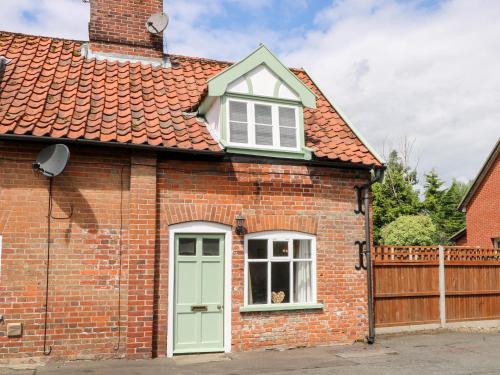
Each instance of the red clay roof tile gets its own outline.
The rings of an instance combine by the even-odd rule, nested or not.
[[[81,42],[0,32],[0,54],[12,60],[7,66],[0,82],[0,134],[25,134],[75,139],[83,138],[105,142],[129,143],[208,151],[221,151],[219,144],[213,139],[205,125],[194,116],[185,114],[196,109],[206,91],[208,79],[231,65],[232,63],[170,54],[171,68],[155,68],[137,63],[122,63],[106,61],[87,60],[80,56]],[[312,149],[315,157],[373,165],[381,165],[376,158],[357,137],[304,71],[292,69],[293,73],[315,92],[318,98],[317,109],[305,109],[304,118],[306,146]]]

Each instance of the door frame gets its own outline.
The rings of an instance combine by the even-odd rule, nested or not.
[[[192,221],[178,224],[169,225],[169,247],[168,270],[168,301],[167,340],[167,357],[172,357],[173,353],[174,337],[173,333],[174,321],[174,304],[175,276],[175,238],[176,234],[219,234],[224,235],[224,284],[223,288],[224,292],[223,328],[224,352],[228,353],[231,352],[231,320],[232,302],[231,297],[232,275],[232,226],[212,222],[198,221]]]

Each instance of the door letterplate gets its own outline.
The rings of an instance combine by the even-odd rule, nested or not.
[[[194,312],[204,312],[208,311],[208,309],[207,305],[192,305],[191,307],[191,311]]]

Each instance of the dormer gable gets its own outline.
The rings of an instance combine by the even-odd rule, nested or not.
[[[310,159],[311,151],[305,147],[304,137],[304,107],[316,108],[316,96],[302,81],[279,61],[263,44],[241,61],[227,68],[207,81],[207,94],[198,110],[199,115],[204,116],[213,135],[228,152],[291,158]]]

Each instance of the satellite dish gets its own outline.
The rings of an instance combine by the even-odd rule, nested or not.
[[[67,163],[69,159],[70,154],[69,150],[67,146],[63,144],[56,144],[47,147],[41,150],[37,156],[36,161],[33,165],[33,169],[41,173],[45,176],[50,177],[54,177],[62,173],[65,168]]]
[[[152,34],[159,34],[163,32],[166,28],[167,27],[169,22],[169,16],[163,13],[156,13],[149,17],[149,18],[146,23],[146,29]]]

